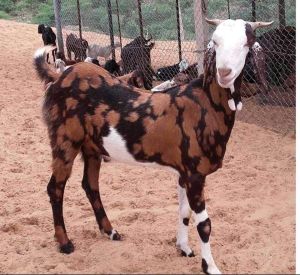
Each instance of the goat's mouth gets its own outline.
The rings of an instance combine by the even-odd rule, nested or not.
[[[223,88],[229,88],[233,86],[235,80],[235,76],[231,77],[226,77],[224,78],[220,77],[217,73],[217,78],[219,85]]]

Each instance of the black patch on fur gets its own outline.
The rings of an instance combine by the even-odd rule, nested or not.
[[[189,225],[189,218],[183,218],[183,224],[187,226]]]
[[[113,236],[112,240],[121,240],[121,235],[116,231]]]
[[[209,274],[208,271],[208,265],[205,259],[202,258],[202,269],[205,274]]]
[[[209,240],[209,238],[211,230],[211,222],[209,218],[208,217],[205,221],[201,222],[197,225],[197,230],[201,239],[204,243],[207,243]],[[207,233],[204,231],[206,226],[209,226],[209,233]]]
[[[185,251],[181,250],[181,256],[186,257],[195,257],[194,251],[191,252],[187,255]]]

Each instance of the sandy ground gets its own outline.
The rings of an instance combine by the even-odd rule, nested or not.
[[[46,188],[50,175],[50,149],[46,132],[46,128],[41,119],[41,107],[43,99],[42,85],[36,76],[32,66],[32,56],[36,48],[42,45],[41,37],[37,33],[37,26],[0,20],[0,130],[0,273],[200,273],[201,260],[198,237],[195,225],[190,226],[190,243],[196,254],[196,258],[182,258],[176,250],[175,243],[178,204],[176,176],[163,170],[121,165],[104,164],[100,178],[102,197],[107,213],[114,226],[123,236],[123,242],[113,242],[99,233],[92,210],[81,187],[83,164],[77,159],[65,192],[65,219],[68,232],[76,247],[75,253],[68,255],[59,254],[53,235],[52,215]],[[212,221],[212,233],[211,242],[213,254],[217,264],[224,273],[295,273],[295,140],[247,123],[237,122],[228,146],[223,169],[208,177],[206,191],[208,212]]]

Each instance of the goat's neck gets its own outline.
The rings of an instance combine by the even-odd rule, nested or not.
[[[219,110],[223,109],[222,110],[226,115],[230,116],[234,115],[235,111],[234,113],[230,108],[228,104],[228,100],[230,99],[230,89],[223,88],[219,85],[215,79],[213,79],[211,83],[209,85],[209,89],[206,90],[208,96],[211,102],[214,109]]]
[[[227,143],[233,127],[235,119],[235,113],[237,112],[231,110],[228,104],[228,100],[232,98],[230,89],[222,88],[217,82],[215,78],[214,78],[204,87],[204,91],[209,101],[207,110],[208,114],[209,123],[207,123],[211,131],[219,131],[224,138],[223,142]],[[234,85],[235,90],[239,92],[241,80],[239,76]]]

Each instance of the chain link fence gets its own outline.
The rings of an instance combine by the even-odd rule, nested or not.
[[[274,21],[272,27],[256,30],[257,40],[264,49],[266,57],[266,70],[269,89],[266,93],[257,81],[251,64],[246,62],[242,93],[244,109],[238,113],[237,119],[262,126],[285,134],[295,131],[295,114],[296,94],[295,90],[296,74],[296,29],[295,0],[167,0],[163,1],[155,0],[54,0],[59,5],[56,20],[60,21],[62,29],[62,39],[66,47],[66,37],[72,33],[86,40],[90,47],[94,44],[103,47],[115,45],[112,49],[110,57],[121,63],[125,68],[126,58],[133,59],[140,64],[142,60],[149,65],[141,68],[148,71],[149,87],[155,86],[166,80],[170,80],[178,73],[180,69],[189,66],[191,78],[196,78],[202,71],[203,52],[214,29],[204,22],[204,17],[223,19],[231,18],[235,19],[239,18],[249,21]],[[139,36],[144,36],[144,40],[135,46],[134,57],[126,57],[124,53],[127,45]],[[149,55],[147,61],[143,59],[143,54],[138,52],[146,45],[145,55]],[[100,64],[104,64],[108,58],[99,56]],[[154,73],[157,80],[151,79]]]

